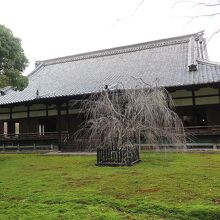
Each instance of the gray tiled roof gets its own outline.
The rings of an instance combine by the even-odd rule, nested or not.
[[[197,33],[189,35],[149,42],[122,47],[104,50],[48,60],[41,61],[38,66],[29,76],[29,84],[27,88],[21,92],[13,91],[4,96],[0,96],[0,105],[20,102],[24,102],[36,99],[36,92],[38,89],[40,98],[44,98],[68,96],[97,92],[103,89],[105,85],[122,84],[127,88],[132,88],[138,83],[134,78],[141,78],[147,83],[152,85],[155,83],[155,79],[159,79],[159,85],[167,87],[180,86],[220,82],[220,64],[208,61],[207,53],[205,45],[205,41],[201,33]],[[192,64],[197,65],[197,71],[190,72],[188,66]]]

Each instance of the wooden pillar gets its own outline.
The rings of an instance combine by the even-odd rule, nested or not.
[[[195,97],[195,92],[196,91],[192,90],[192,94],[193,106],[196,106]]]
[[[66,105],[66,109],[67,113],[66,111],[67,121],[67,129],[69,135],[70,133],[70,122],[69,109],[69,101],[67,101]]]
[[[193,108],[193,123],[195,127],[197,124],[196,114],[197,115],[196,109],[195,106],[196,108],[195,95],[195,90],[192,90],[192,94]]]
[[[12,122],[12,108],[14,107],[10,107],[10,116],[8,128],[8,133],[11,134],[12,134],[13,127]]]
[[[58,148],[59,152],[61,150],[62,140],[62,135],[61,120],[61,104],[59,104],[61,103],[57,104],[57,111],[58,113],[57,118],[58,132]]]
[[[46,103],[46,115],[48,118],[48,103]]]
[[[30,120],[30,107],[31,106],[27,105],[27,132],[30,133],[30,123],[31,125]]]
[[[219,101],[220,104],[220,88],[218,88]]]

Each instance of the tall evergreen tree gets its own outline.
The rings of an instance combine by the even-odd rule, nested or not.
[[[28,81],[27,77],[23,76],[22,73],[27,65],[28,61],[25,55],[21,45],[21,40],[18,38],[14,37],[12,31],[4,26],[5,25],[0,25],[0,88],[2,88],[6,86],[11,86],[16,90],[22,90],[28,85]]]

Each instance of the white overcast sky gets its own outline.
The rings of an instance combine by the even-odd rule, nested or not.
[[[203,7],[195,7],[190,3],[178,4],[173,8],[174,0],[18,0],[0,0],[0,24],[3,24],[12,30],[15,36],[21,38],[23,47],[30,64],[24,73],[26,74],[33,70],[35,61],[96,50],[137,43],[187,34],[205,30],[205,37],[209,38],[214,31],[220,28],[220,16],[208,18],[197,19],[187,25],[188,20],[187,16],[196,15],[207,13],[207,9]],[[214,36],[208,45],[209,56],[211,60],[220,62],[220,34]],[[220,7],[212,7],[211,12],[220,11]]]

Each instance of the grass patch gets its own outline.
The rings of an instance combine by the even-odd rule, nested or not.
[[[95,166],[95,156],[57,156],[29,155],[17,155],[13,154],[9,155],[4,154],[0,155],[0,219],[101,219],[105,220],[112,219],[178,219],[183,220],[192,219],[215,220],[220,219],[220,154],[178,153],[143,153],[141,156],[142,162],[132,167],[101,167]]]

